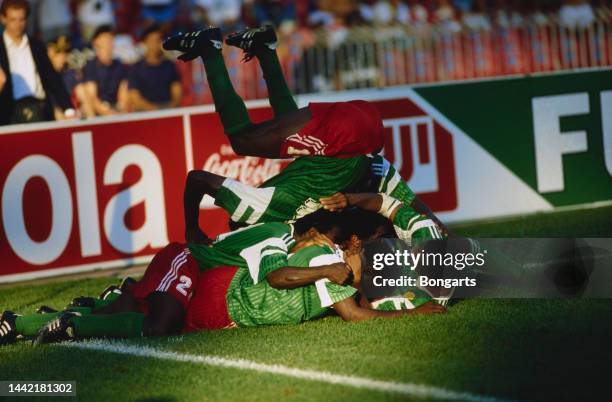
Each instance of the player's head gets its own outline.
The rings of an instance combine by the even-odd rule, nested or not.
[[[393,226],[388,219],[375,212],[367,211],[357,208],[351,208],[344,211],[340,214],[342,219],[342,224],[346,231],[364,241],[368,241],[378,239],[384,237],[394,236],[395,234]]]
[[[305,216],[294,223],[295,234],[299,237],[312,237],[319,234],[327,237],[334,243],[339,245],[343,243],[348,239],[350,235],[343,224],[343,220],[340,213],[331,212],[321,209],[320,210]]]

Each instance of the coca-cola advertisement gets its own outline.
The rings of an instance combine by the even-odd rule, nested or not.
[[[4,157],[0,159],[0,174],[2,222],[0,229],[0,253],[3,257],[0,282],[5,282],[144,263],[170,241],[184,241],[184,229],[182,199],[186,173],[192,169],[202,169],[256,186],[280,172],[290,161],[235,155],[212,106],[101,119],[92,122],[69,122],[11,127],[0,132],[0,139]],[[417,193],[437,211],[454,210],[457,202],[451,134],[407,97],[390,99],[373,100],[380,109],[386,131],[385,156],[393,163]],[[206,195],[201,204],[200,225],[210,237],[228,230],[228,216]],[[249,113],[254,122],[270,119],[273,112],[266,102],[250,103]]]

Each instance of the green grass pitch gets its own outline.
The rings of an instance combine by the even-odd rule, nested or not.
[[[557,299],[553,300],[468,300],[451,307],[447,315],[409,317],[352,324],[344,323],[336,316],[294,326],[212,331],[177,337],[122,341],[122,345],[143,345],[160,350],[192,355],[216,356],[380,380],[423,385],[434,389],[450,391],[449,398],[470,399],[464,393],[513,400],[610,400],[610,369],[612,358],[612,300]],[[405,394],[295,378],[248,370],[51,345],[34,348],[27,342],[0,348],[0,380],[72,380],[77,382],[77,401],[166,401],[374,401],[439,400],[439,394]],[[464,235],[485,237],[498,235],[612,237],[612,207],[600,208],[508,219],[488,223],[456,226],[453,230]],[[0,308],[29,313],[41,304],[63,306],[74,296],[96,294],[108,284],[118,282],[115,277],[69,281],[0,290]],[[12,398],[16,401],[74,400],[70,398],[35,398]]]

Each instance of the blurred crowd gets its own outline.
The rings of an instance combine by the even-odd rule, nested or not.
[[[0,124],[64,118],[86,117],[173,107],[190,103],[185,100],[185,74],[161,48],[163,38],[175,32],[217,26],[228,32],[263,24],[274,24],[282,38],[289,38],[297,32],[316,32],[320,27],[326,32],[341,32],[340,37],[345,38],[352,27],[405,27],[416,32],[434,30],[446,32],[458,32],[468,30],[492,30],[498,27],[513,27],[528,24],[544,25],[553,23],[570,28],[587,28],[597,21],[612,22],[612,0],[291,0],[1,0],[4,47],[0,51],[0,108],[4,107],[4,115],[0,111]],[[60,76],[73,108],[66,104],[64,94],[46,82],[52,76],[35,51],[35,40],[44,42],[52,68]],[[32,41],[32,71],[19,72],[10,57],[26,57],[18,50],[24,46],[18,34],[20,28]],[[23,28],[8,27],[15,19],[24,18]],[[12,100],[10,117],[5,106]]]
[[[219,26],[225,31],[234,31],[244,27],[271,23],[285,32],[299,28],[333,27],[338,26],[403,24],[408,25],[435,25],[454,30],[464,27],[487,29],[496,24],[502,25],[519,24],[527,19],[541,23],[553,20],[558,21],[567,26],[587,26],[597,19],[611,19],[612,3],[608,0],[375,0],[31,0],[32,16],[29,22],[28,32],[39,36],[44,40],[49,40],[61,35],[67,35],[75,45],[80,46],[89,42],[95,29],[103,25],[113,26],[117,34],[126,34],[138,39],[143,29],[152,24],[159,24],[164,31],[197,29],[208,26]]]

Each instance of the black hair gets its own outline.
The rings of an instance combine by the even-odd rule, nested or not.
[[[381,226],[384,227],[385,233],[393,233],[393,227],[387,219],[377,213],[363,210],[356,208],[350,208],[340,212],[332,212],[322,209],[305,216],[294,223],[295,232],[300,235],[307,232],[310,228],[315,227],[321,234],[333,234],[333,241],[338,244],[348,240],[350,236],[355,235],[363,240],[367,239],[374,235]]]
[[[158,32],[163,34],[163,30],[159,24],[152,24],[147,27],[141,32],[140,37],[140,41],[144,41],[150,34]]]
[[[114,36],[114,31],[112,27],[109,25],[103,25],[98,27],[97,27],[92,36],[91,42],[92,40],[92,42],[96,40],[100,35],[107,33],[113,34]]]
[[[332,235],[334,243],[340,243],[346,240],[350,237],[350,233],[347,231],[343,221],[341,213],[326,211],[328,210],[320,209],[319,210],[303,217],[297,220],[294,224],[295,233],[299,235],[306,233],[309,229],[314,228],[322,234]]]
[[[363,210],[358,208],[351,208],[344,211],[340,214],[342,217],[342,225],[344,226],[345,230],[363,240],[370,239],[382,226],[384,233],[394,235],[394,231],[393,226],[389,220],[383,216],[375,212]]]

